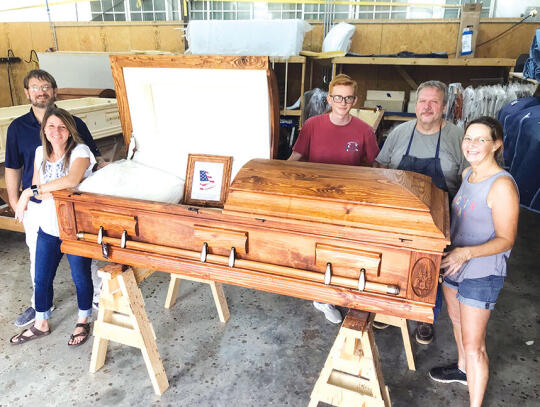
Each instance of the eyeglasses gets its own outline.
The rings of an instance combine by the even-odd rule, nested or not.
[[[53,88],[52,87],[51,85],[43,85],[41,86],[33,85],[29,87],[29,90],[33,92],[37,92],[40,90],[44,92],[46,92]]]
[[[481,145],[485,145],[486,143],[494,141],[495,140],[479,137],[481,138],[476,138],[474,139],[468,136],[466,136],[463,138],[463,142],[468,144]]]
[[[346,104],[352,104],[354,101],[356,97],[354,96],[348,96],[334,95],[330,95],[334,102],[336,103],[340,103],[344,101],[345,101]]]

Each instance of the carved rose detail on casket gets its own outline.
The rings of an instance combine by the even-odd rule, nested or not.
[[[427,297],[431,293],[435,286],[436,282],[434,270],[435,270],[435,266],[432,260],[428,258],[424,257],[418,260],[415,264],[412,271],[411,276],[411,285],[414,292],[417,296],[422,298]]]

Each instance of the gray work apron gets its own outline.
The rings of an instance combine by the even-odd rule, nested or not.
[[[433,158],[419,158],[409,154],[413,139],[416,127],[416,123],[411,134],[407,149],[400,162],[397,168],[398,169],[416,172],[429,176],[437,187],[447,192],[448,190],[445,178],[442,169],[439,156],[441,135],[442,129],[442,124],[439,130],[438,139],[435,155]]]

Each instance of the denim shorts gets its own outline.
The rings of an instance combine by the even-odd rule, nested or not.
[[[493,310],[498,297],[499,293],[503,286],[504,280],[503,276],[487,276],[487,277],[472,279],[465,279],[460,282],[456,282],[444,277],[443,285],[458,291],[456,298],[462,303],[476,308]]]

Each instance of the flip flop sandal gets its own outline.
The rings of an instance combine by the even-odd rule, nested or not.
[[[42,331],[38,329],[33,325],[31,327],[22,331],[21,333],[14,336],[10,339],[10,344],[15,345],[19,345],[30,341],[36,339],[46,336],[50,334],[50,329],[46,331]],[[28,336],[26,336],[22,335],[28,330],[32,331],[32,335]],[[15,338],[16,342],[13,342]]]
[[[77,327],[83,328],[83,332],[76,334],[72,334],[68,342],[68,346],[75,347],[75,346],[79,346],[85,343],[88,339],[90,332],[90,323],[77,323],[75,328],[79,328]],[[83,338],[80,342],[76,343],[71,343],[74,339],[79,337],[83,337]]]

